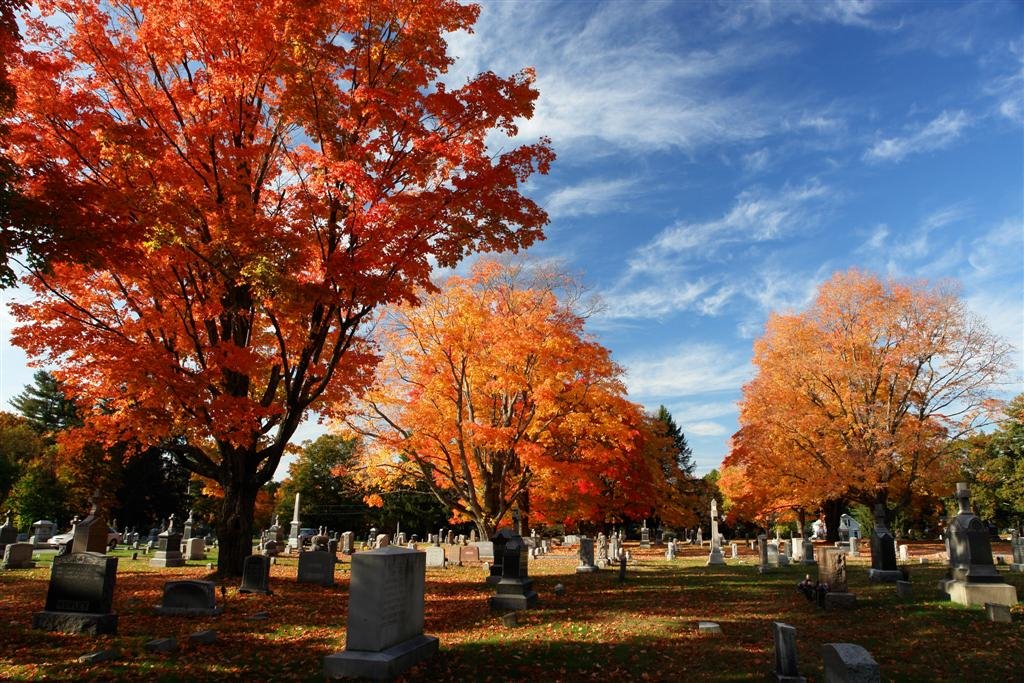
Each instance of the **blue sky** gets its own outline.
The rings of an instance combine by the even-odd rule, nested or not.
[[[550,135],[559,157],[550,175],[530,181],[528,190],[551,214],[547,240],[528,251],[530,258],[560,260],[604,300],[604,311],[590,319],[589,328],[626,369],[631,397],[651,408],[666,404],[686,433],[702,473],[720,464],[736,426],[736,404],[742,384],[751,377],[751,347],[770,311],[803,307],[832,272],[856,266],[894,277],[956,278],[971,309],[1019,349],[1024,346],[1024,3],[722,2],[485,2],[474,34],[452,34],[449,51],[460,59],[446,80],[454,84],[483,69],[505,74],[533,65],[541,95],[535,118],[522,124],[517,142]],[[2,311],[0,401],[4,404],[31,379],[22,354],[8,344],[10,316]],[[1021,391],[1019,368],[1003,393]],[[494,149],[515,143],[494,138]]]

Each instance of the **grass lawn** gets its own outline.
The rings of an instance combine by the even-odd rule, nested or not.
[[[577,576],[575,554],[555,552],[530,563],[540,604],[523,615],[519,627],[507,628],[486,606],[492,590],[484,584],[482,566],[427,570],[426,633],[440,638],[441,652],[409,673],[407,680],[505,681],[644,680],[764,680],[773,667],[772,621],[783,621],[797,627],[800,669],[811,680],[821,680],[820,645],[831,642],[860,643],[879,661],[886,680],[1019,681],[1024,640],[1024,605],[1015,606],[1013,624],[989,623],[981,609],[968,609],[942,600],[936,584],[946,571],[939,562],[919,566],[916,557],[938,553],[940,544],[911,544],[913,599],[898,599],[892,584],[870,584],[866,577],[867,557],[849,561],[850,591],[857,595],[858,607],[851,611],[821,612],[794,590],[806,571],[802,566],[785,567],[765,576],[757,575],[754,555],[747,550],[725,567],[710,569],[702,565],[707,551],[687,550],[672,564],[663,559],[663,549],[641,550],[627,543],[635,560],[623,585],[612,569]],[[319,680],[322,656],[344,649],[349,564],[340,565],[333,589],[295,583],[295,558],[281,558],[271,571],[272,596],[238,594],[236,581],[228,586],[224,615],[208,618],[158,617],[154,613],[165,580],[208,577],[206,561],[175,569],[150,568],[146,557],[132,562],[125,551],[114,552],[120,558],[114,606],[120,618],[118,636],[67,635],[30,630],[32,613],[43,608],[49,573],[48,554],[35,570],[0,571],[0,680]],[[79,655],[112,647],[121,648],[122,659],[95,665],[78,664]],[[143,652],[146,641],[176,636],[181,649],[167,656]],[[208,628],[218,631],[217,643],[189,647],[188,634]],[[708,638],[697,634],[697,621],[719,621],[725,635]],[[1006,574],[1007,579],[1024,598],[1024,574]],[[557,582],[567,587],[563,596],[552,593]],[[1007,543],[994,550],[1008,555]]]

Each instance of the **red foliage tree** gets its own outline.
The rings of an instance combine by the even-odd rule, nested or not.
[[[473,250],[516,250],[541,237],[546,215],[518,189],[534,171],[546,172],[553,155],[546,141],[491,155],[484,140],[493,131],[515,134],[515,118],[531,116],[536,95],[530,70],[505,78],[487,72],[454,89],[439,80],[453,60],[446,53],[445,32],[471,28],[479,9],[447,0],[392,0],[217,2],[207,0],[54,1],[42,4],[44,13],[63,12],[66,22],[28,21],[28,49],[11,75],[20,95],[11,132],[11,154],[25,171],[19,189],[50,207],[59,237],[47,271],[37,269],[26,279],[36,294],[34,302],[16,308],[15,344],[60,367],[58,374],[87,419],[80,438],[168,448],[183,467],[219,483],[225,492],[217,524],[220,573],[237,574],[251,549],[254,504],[260,487],[271,478],[299,423],[314,409],[327,414],[368,381],[376,359],[361,342],[361,326],[377,305],[414,300],[435,265],[452,266]]]

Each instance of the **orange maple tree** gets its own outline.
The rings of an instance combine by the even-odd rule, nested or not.
[[[373,0],[225,2],[208,0],[54,0],[40,3],[43,17],[25,17],[27,47],[10,75],[20,94],[7,150],[23,170],[20,191],[47,204],[56,233],[48,270],[36,269],[26,279],[36,299],[13,309],[21,324],[12,339],[36,357],[51,363],[87,419],[80,438],[167,448],[183,467],[219,483],[225,491],[217,525],[220,573],[238,574],[251,547],[254,502],[261,485],[270,480],[298,424],[314,409],[326,416],[369,381],[376,358],[361,342],[362,326],[374,308],[392,301],[414,301],[435,265],[452,266],[472,250],[515,250],[541,238],[546,215],[519,187],[534,172],[545,172],[554,156],[546,139],[493,155],[485,144],[489,133],[516,134],[516,118],[530,118],[537,95],[529,69],[506,78],[486,72],[455,88],[440,80],[453,60],[446,54],[445,32],[471,29],[479,9],[449,0]]]
[[[364,475],[376,485],[387,488],[409,480],[422,481],[460,519],[473,521],[483,538],[489,538],[514,508],[521,512],[520,523],[602,521],[611,513],[650,514],[660,492],[657,465],[644,455],[646,422],[641,408],[626,399],[620,370],[606,349],[584,334],[584,319],[555,294],[566,281],[560,275],[487,261],[477,264],[469,278],[452,277],[440,293],[422,296],[422,306],[394,306],[380,323],[382,360],[378,381],[353,410],[345,425],[363,438]]]
[[[863,271],[837,273],[820,287],[815,301],[805,312],[770,316],[763,336],[754,343],[756,377],[744,387],[739,420],[741,429],[724,464],[741,468],[742,477],[732,478],[730,496],[771,499],[771,505],[809,506],[839,499],[906,505],[915,495],[940,490],[955,473],[948,460],[953,456],[950,442],[990,422],[998,404],[990,399],[990,389],[1007,369],[1010,347],[967,310],[952,285],[883,280]],[[771,496],[752,492],[767,488]]]

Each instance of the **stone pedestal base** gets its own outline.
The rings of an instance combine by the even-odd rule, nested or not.
[[[800,564],[807,566],[817,566],[818,562],[814,559],[813,558],[809,559],[804,559],[800,561]]]
[[[497,594],[489,599],[490,609],[503,611],[518,610],[525,610],[535,605],[538,599],[537,593],[532,590],[532,580],[522,581],[504,579],[497,585]]]
[[[726,565],[725,561],[720,548],[712,548],[707,561],[705,565]]]
[[[580,574],[585,573],[589,573],[597,571],[598,567],[594,565],[580,565],[575,568],[575,573]]]
[[[830,592],[825,595],[824,606],[826,610],[833,609],[850,609],[856,607],[856,595],[850,593]]]
[[[432,636],[420,635],[379,652],[348,650],[324,657],[323,664],[323,671],[325,679],[348,678],[363,678],[377,680],[392,680],[421,661],[435,654],[439,646],[438,638]]]
[[[501,575],[487,575],[485,582],[489,585],[495,585],[495,586],[499,584],[501,580]]]
[[[1024,564],[1019,564],[1015,563],[1010,565],[1010,571],[1018,573],[1024,573]]]
[[[117,635],[118,614],[99,614],[45,611],[33,613],[32,629],[66,633],[84,633],[92,635]]]
[[[967,606],[983,606],[987,603],[1010,606],[1017,604],[1017,596],[1015,587],[1004,583],[971,583],[955,580],[947,580],[941,583],[943,591],[949,595],[951,601]]]
[[[869,580],[877,582],[895,582],[903,579],[903,574],[898,570],[880,570],[872,568],[868,570],[868,576]]]
[[[160,567],[181,567],[185,566],[185,561],[180,552],[176,553],[167,553],[159,551],[149,562],[149,566]]]

